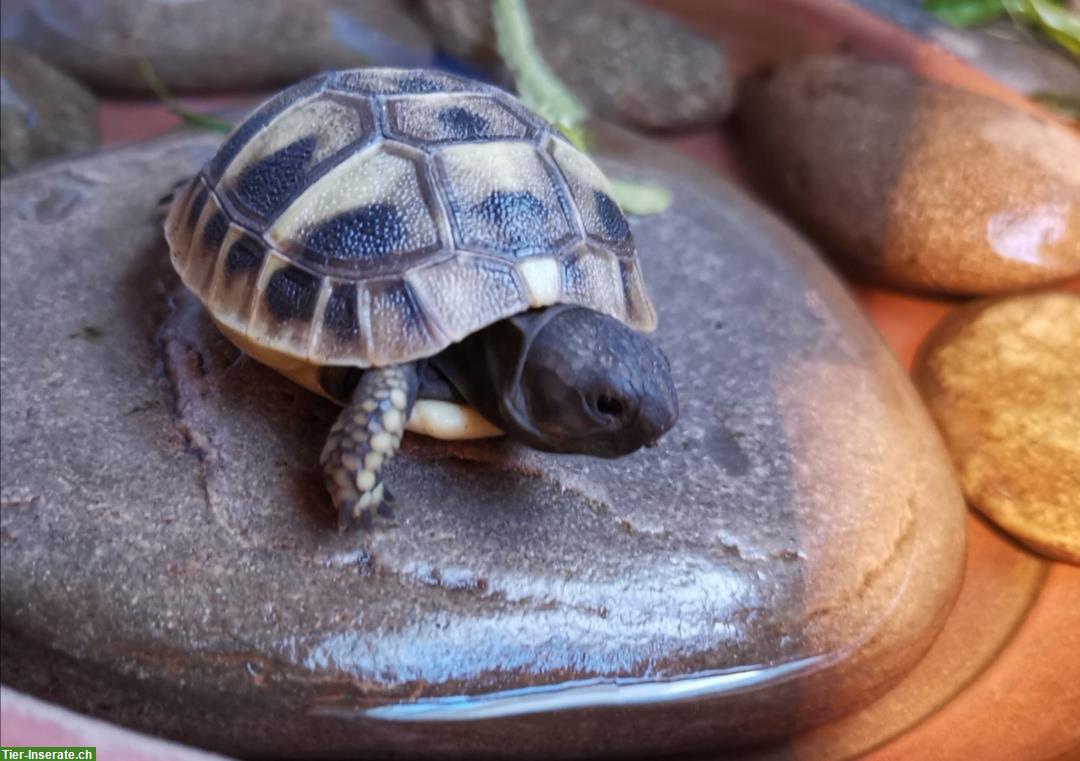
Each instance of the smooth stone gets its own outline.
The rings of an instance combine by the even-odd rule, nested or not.
[[[1035,117],[981,95],[922,80],[904,69],[836,56],[805,58],[784,64],[749,80],[740,95],[740,125],[751,161],[771,199],[855,275],[890,287],[953,294],[984,294],[1014,291],[1080,274],[1080,138],[1061,124]]]
[[[930,334],[921,350],[914,376],[951,452],[967,499],[1005,531],[1041,554],[1080,565],[1080,293],[1048,292],[978,303],[957,308]]]
[[[1,176],[20,170],[39,160],[93,149],[98,145],[97,104],[93,96],[80,85],[38,57],[9,44],[0,47],[0,171]]]
[[[526,3],[537,45],[552,70],[582,100],[593,115],[636,128],[651,130],[672,130],[708,126],[722,120],[733,107],[734,83],[724,48],[700,36],[668,14],[629,2],[580,2],[576,0],[535,0]],[[451,55],[483,67],[510,82],[497,56],[489,0],[422,0],[421,5],[439,45]]]
[[[1055,93],[1076,96],[1080,91],[1080,69],[1064,49],[1026,28],[1017,25],[1008,17],[967,29],[956,28],[939,20],[924,8],[922,0],[854,0],[858,5],[940,47],[1014,90],[1023,94]]]
[[[374,65],[415,67],[432,65],[434,54],[430,36],[399,0],[186,0],[177,3],[154,0],[16,0],[5,4],[3,36],[31,49],[101,93],[153,96],[139,65],[139,58],[147,59],[162,82],[174,93],[202,93],[259,90],[290,84],[322,70]]]
[[[671,359],[683,416],[658,447],[613,461],[541,454],[499,439],[451,445],[411,434],[391,468],[399,518],[371,533],[338,534],[316,460],[338,409],[237,353],[173,276],[153,205],[162,188],[193,171],[215,147],[214,136],[179,134],[16,178],[3,184],[2,415],[4,477],[0,521],[0,640],[4,678],[11,686],[125,725],[243,757],[516,757],[520,747],[539,758],[657,754],[766,740],[832,719],[874,699],[911,669],[932,642],[957,593],[964,556],[964,505],[946,453],[909,380],[840,284],[788,228],[724,181],[655,143],[598,129],[601,160],[614,176],[660,183],[675,193],[670,211],[631,222],[661,321],[656,337]]]
[[[970,30],[957,29],[943,24],[937,26],[927,35],[931,41],[970,63],[1016,91],[1029,95],[1056,94],[1074,98],[1080,95],[1080,68],[1064,49],[1043,41],[1027,29],[1018,27],[1009,19],[1003,19],[987,26]]]

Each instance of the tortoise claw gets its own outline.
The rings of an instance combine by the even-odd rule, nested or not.
[[[339,533],[343,533],[352,525],[354,518],[355,502],[351,500],[342,500],[338,507],[338,527]]]
[[[384,502],[374,503],[362,508],[357,500],[346,499],[341,501],[338,510],[338,529],[341,534],[356,526],[365,531],[373,531],[375,527],[375,515],[390,519],[394,518],[393,507]]]

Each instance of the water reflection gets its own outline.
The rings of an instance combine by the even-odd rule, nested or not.
[[[987,240],[996,253],[1007,259],[1034,264],[1043,264],[1046,258],[1042,247],[1057,244],[1067,233],[1070,203],[1050,203],[1019,209],[1011,209],[994,214],[987,222]]]
[[[638,679],[591,680],[555,685],[508,690],[479,696],[456,696],[423,700],[410,703],[381,706],[364,711],[362,715],[368,718],[390,721],[456,721],[500,718],[525,714],[583,708],[644,705],[717,696],[751,689],[804,674],[821,666],[827,657],[818,655],[777,665],[701,673],[669,681]],[[326,707],[317,710],[319,714],[341,716],[346,709]]]

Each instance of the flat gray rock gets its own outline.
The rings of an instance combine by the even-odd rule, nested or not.
[[[98,145],[97,100],[79,84],[38,57],[9,44],[4,44],[0,54],[0,175],[12,173],[43,159],[91,150]]]
[[[417,67],[431,65],[434,53],[429,33],[413,19],[402,0],[186,0],[177,3],[158,0],[6,0],[3,15],[3,36],[41,55],[100,93],[153,96],[138,62],[145,58],[166,86],[174,92],[204,94],[212,92],[255,91],[293,83],[322,70],[373,65]]]
[[[601,154],[612,175],[661,182],[676,195],[669,212],[632,221],[681,399],[682,419],[658,447],[615,461],[545,455],[501,441],[450,445],[410,435],[391,475],[400,504],[397,523],[374,532],[339,535],[316,460],[337,409],[242,356],[217,334],[199,305],[181,290],[168,261],[153,204],[161,191],[207,158],[217,138],[182,133],[4,181],[2,207],[2,469],[0,639],[5,683],[97,716],[226,753],[260,757],[420,757],[650,755],[774,738],[822,722],[870,701],[901,677],[930,645],[958,588],[964,552],[963,503],[943,449],[911,385],[839,283],[789,230],[724,182],[654,144],[601,130]]]
[[[716,124],[731,110],[734,98],[734,82],[724,49],[714,41],[703,38],[666,13],[629,2],[581,2],[577,0],[546,0],[526,2],[536,41],[547,63],[594,115],[640,129],[655,130],[685,129]],[[421,5],[439,45],[451,54],[508,79],[496,54],[489,0],[422,0]]]

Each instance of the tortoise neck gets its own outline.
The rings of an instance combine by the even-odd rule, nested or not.
[[[513,438],[534,446],[539,444],[540,434],[526,416],[521,386],[521,377],[527,355],[535,338],[549,322],[565,310],[580,308],[566,305],[557,305],[542,309],[529,311],[503,319],[451,346],[428,361],[449,383],[462,398],[485,418]]]

